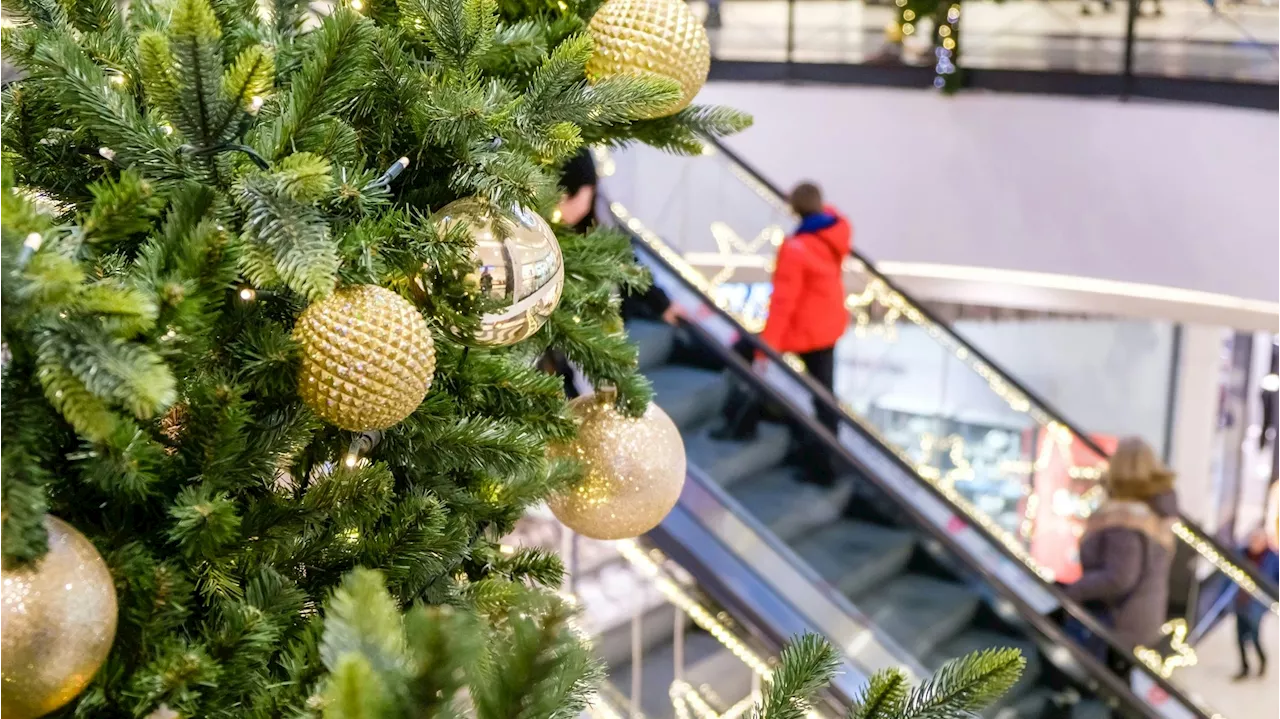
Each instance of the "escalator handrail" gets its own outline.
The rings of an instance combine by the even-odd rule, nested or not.
[[[820,628],[753,566],[724,542],[720,536],[704,524],[698,512],[688,507],[683,498],[659,526],[644,534],[644,538],[691,575],[700,589],[728,611],[750,634],[776,652],[781,650],[801,632],[793,630],[801,626],[805,632],[821,633]],[[838,697],[841,705],[846,707],[853,703],[860,685],[870,677],[846,655],[843,659],[840,678],[829,685],[828,689]],[[690,466],[686,470],[686,482],[695,484],[701,489],[713,492],[720,488],[696,467]],[[758,600],[763,594],[786,613],[781,622],[766,613]],[[724,508],[740,516],[745,512],[735,504]],[[732,500],[720,490],[713,495],[716,501]],[[760,586],[740,587],[741,581],[752,579]],[[778,623],[789,624],[792,631],[779,631]],[[731,573],[737,578],[731,581],[726,575]]]
[[[1069,638],[1053,620],[1037,611],[992,571],[979,562],[968,562],[967,569],[977,575],[1003,599],[1012,603],[1035,633],[1052,645],[1065,648],[1093,679],[1106,686],[1111,694],[1146,717],[1162,716],[1139,697],[1101,662]],[[892,492],[874,472],[856,457],[814,418],[794,408],[791,401],[757,375],[748,364],[693,321],[682,320],[681,324],[695,336],[699,344],[707,347],[740,379],[750,385],[770,402],[793,408],[791,420],[801,425],[805,431],[817,437],[826,448],[892,497]],[[899,506],[931,538],[939,542],[954,556],[967,558],[967,552],[949,535],[907,502]],[[1058,591],[1054,591],[1066,611],[1115,647],[1117,643],[1112,633]],[[1208,715],[1178,690],[1135,660],[1135,667],[1148,672],[1165,691],[1202,719],[1210,719]],[[934,495],[945,501],[945,497],[939,493]]]
[[[1057,587],[1044,581],[988,530],[957,508],[954,514],[1016,565],[1020,566],[1074,618],[1112,647],[1134,656],[1131,648],[1124,647],[1110,631]],[[845,423],[876,446],[884,447],[880,440],[847,415],[826,390],[805,373],[797,372],[774,350],[747,331],[726,311],[709,298],[704,298],[710,310],[733,327],[793,380],[802,384],[808,391],[837,412]],[[1078,662],[1090,667],[1101,666],[1093,657],[1087,656],[1081,661],[1082,650],[1045,617],[1029,605],[1006,584],[978,562],[970,561],[969,566],[1017,607],[1042,635],[1050,637],[1056,644],[1067,644]],[[700,337],[732,369],[754,388],[784,406],[792,406],[791,402],[766,383],[735,353],[727,349],[694,323],[684,320],[683,324]],[[813,418],[797,410],[795,419],[807,430],[892,498],[896,492]],[[701,291],[624,223],[617,223],[617,227],[632,238],[634,246],[647,254],[690,291],[704,297]],[[908,503],[898,505],[956,556],[968,558],[969,554],[954,539]],[[1134,666],[1147,674],[1171,696],[1204,719],[1210,717],[1176,687],[1135,657]],[[894,451],[884,448],[885,455],[923,488],[947,506],[955,506],[940,490],[922,477]],[[1115,677],[1103,668],[1110,679]]]
[[[968,341],[924,305],[916,300],[893,281],[879,271],[868,257],[854,249],[850,253],[861,262],[866,271],[913,306],[925,318],[954,342],[1000,375],[1002,381],[1019,392],[1044,413],[1066,428],[1074,437],[1103,460],[1109,459],[1108,452],[1044,398],[1021,383],[974,345]],[[1237,548],[1226,546],[1180,511],[1179,520],[1186,529],[1222,556],[1228,558],[1275,602],[1280,600],[1280,590],[1275,579],[1267,577],[1243,559]],[[706,136],[705,140],[780,200],[787,195],[718,138]]]

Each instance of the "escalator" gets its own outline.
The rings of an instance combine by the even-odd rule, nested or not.
[[[995,710],[1008,707],[1019,716],[1040,716],[1049,693],[1039,680],[1041,669],[1037,647],[984,606],[980,592],[924,549],[925,538],[906,521],[854,495],[859,483],[852,467],[830,489],[805,483],[796,452],[798,431],[782,422],[763,422],[752,440],[713,440],[710,431],[717,427],[733,382],[710,359],[676,342],[676,329],[657,322],[632,322],[627,330],[640,349],[641,369],[654,385],[656,400],[683,432],[688,462],[704,471],[751,515],[781,539],[826,582],[848,598],[864,615],[930,670],[948,659],[980,649],[1003,646],[1017,647],[1029,658],[1025,678]],[[1104,711],[1077,716],[1105,716]]]
[[[853,326],[840,347],[841,369],[837,374],[836,400],[846,411],[849,428],[872,436],[908,462],[1021,561],[1043,577],[1070,580],[1078,570],[1072,550],[1082,522],[1103,497],[1097,479],[1108,455],[1100,441],[1075,425],[875,269],[869,260],[855,252],[845,266]],[[677,158],[643,148],[605,159],[600,168],[614,213],[634,232],[661,239],[663,260],[749,330],[758,331],[767,312],[767,284],[773,252],[794,220],[780,192],[724,146],[713,142],[701,158]],[[1175,529],[1186,582],[1217,571],[1280,615],[1276,578],[1264,576],[1184,515]],[[984,447],[986,467],[957,450],[987,443],[994,438],[1004,446]],[[1175,592],[1175,613],[1184,613],[1190,592]]]
[[[833,400],[765,347],[768,370],[755,372],[728,348],[743,328],[704,294],[698,274],[678,265],[679,256],[633,217],[616,218],[635,233],[638,252],[664,290],[691,313],[679,330],[657,323],[631,320],[628,333],[639,347],[641,368],[654,384],[658,402],[683,431],[693,481],[677,509],[707,528],[736,559],[748,564],[814,628],[851,652],[867,643],[824,628],[830,612],[810,611],[790,594],[804,590],[837,595],[827,603],[887,649],[867,670],[904,661],[930,671],[947,658],[989,646],[1017,646],[1029,657],[1025,679],[988,715],[1037,717],[1046,713],[1054,688],[1072,683],[1086,699],[1074,707],[1073,717],[1106,716],[1110,706],[1125,716],[1214,716],[1201,699],[1186,695],[1173,681],[1138,663],[1133,686],[1126,685],[1068,638],[1048,615],[1058,607],[1105,638],[1111,634],[1038,575],[1025,552],[998,540],[994,530],[965,508],[965,496],[922,478],[913,465],[848,415],[837,438],[813,419],[812,399]],[[778,421],[764,423],[751,441],[719,441],[710,436],[734,383],[774,408]],[[842,471],[834,487],[817,487],[799,482],[802,452],[828,452]],[[683,561],[691,545],[663,537],[669,522],[649,536],[661,549]],[[792,577],[780,561],[764,567],[755,561],[763,536],[791,566]],[[705,496],[718,498],[723,508],[709,511]],[[1148,701],[1158,693],[1161,707]]]

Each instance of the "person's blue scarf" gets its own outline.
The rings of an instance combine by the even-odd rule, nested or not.
[[[811,234],[828,228],[837,223],[838,218],[833,214],[822,212],[805,215],[796,230],[795,234]]]

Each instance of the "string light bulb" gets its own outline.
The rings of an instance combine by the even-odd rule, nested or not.
[[[253,302],[256,298],[256,291],[250,287],[242,287],[238,294],[240,299],[245,302]]]

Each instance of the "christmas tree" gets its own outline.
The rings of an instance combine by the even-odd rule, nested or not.
[[[555,346],[609,392],[610,411],[640,423],[654,411],[618,314],[617,291],[640,291],[647,281],[622,234],[600,229],[582,237],[541,218],[555,216],[558,168],[585,144],[641,141],[674,151],[699,152],[703,135],[727,135],[749,123],[735,110],[689,105],[706,75],[706,37],[680,1],[580,0],[353,0],[317,10],[298,0],[5,0],[4,55],[22,74],[3,96],[3,403],[4,711],[13,719],[50,713],[90,717],[568,717],[582,709],[599,671],[554,592],[564,570],[557,556],[536,550],[500,551],[498,541],[529,506],[575,485],[584,467],[547,447],[571,445],[578,430],[558,380],[535,369],[535,358]],[[802,661],[830,648],[805,643],[798,683],[777,683],[771,700],[780,707],[820,683],[827,664]],[[653,57],[620,49],[647,41]]]

